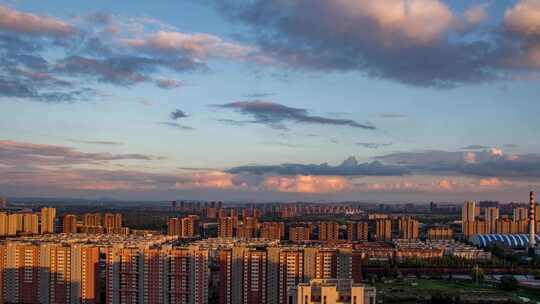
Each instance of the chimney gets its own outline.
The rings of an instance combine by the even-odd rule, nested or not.
[[[533,191],[531,191],[530,194],[529,218],[529,247],[530,249],[534,249],[536,241],[535,236],[535,195]]]

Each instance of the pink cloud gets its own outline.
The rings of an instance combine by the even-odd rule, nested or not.
[[[256,48],[236,43],[228,42],[219,37],[213,35],[200,33],[186,33],[174,31],[161,31],[149,35],[143,39],[123,39],[124,43],[135,48],[168,53],[173,53],[188,54],[203,61],[211,57],[216,57],[240,60],[245,59],[258,50]]]
[[[437,0],[374,0],[364,1],[330,0],[326,2],[329,7],[343,16],[343,20],[336,20],[334,25],[336,31],[340,31],[339,27],[348,20],[359,20],[364,19],[369,20],[376,26],[374,34],[379,41],[383,43],[386,47],[391,47],[395,44],[401,45],[404,41],[415,44],[429,44],[440,39],[442,34],[446,31],[451,28],[455,17],[451,10],[441,1]]]
[[[351,188],[351,184],[346,178],[334,176],[309,176],[299,175],[297,176],[271,176],[266,178],[263,183],[264,188],[275,191],[284,192],[313,193],[338,192],[347,190]]]
[[[479,186],[484,187],[498,187],[502,185],[502,183],[500,179],[496,178],[488,178],[484,179],[481,179],[479,182]]]
[[[76,32],[75,28],[64,22],[50,17],[33,15],[35,14],[25,13],[0,5],[0,29],[6,31],[14,32],[22,34],[42,35],[61,36],[72,34]]]

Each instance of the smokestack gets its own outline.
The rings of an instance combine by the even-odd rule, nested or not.
[[[529,218],[529,247],[530,249],[534,249],[536,241],[535,236],[535,195],[533,191],[531,191],[530,194]]]

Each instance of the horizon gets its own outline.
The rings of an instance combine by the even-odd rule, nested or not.
[[[469,1],[431,0],[318,0],[314,6],[302,1],[256,0],[245,3],[240,0],[164,1],[157,4],[144,1],[94,1],[90,4],[67,1],[0,0],[0,197],[26,197],[169,201],[180,197],[186,200],[263,202],[314,201],[371,201],[380,203],[491,201],[527,202],[529,191],[540,191],[540,103],[540,0]]]

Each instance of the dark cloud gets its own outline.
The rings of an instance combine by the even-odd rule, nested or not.
[[[515,43],[515,34],[504,30],[504,25],[500,24],[490,30],[481,27],[483,8],[474,6],[463,14],[453,11],[442,1],[431,0],[419,5],[409,6],[407,1],[350,1],[316,0],[312,1],[294,0],[285,2],[280,0],[212,0],[217,10],[232,22],[247,24],[252,30],[248,38],[252,39],[267,56],[272,57],[286,67],[300,70],[331,71],[358,71],[370,77],[388,79],[415,86],[446,88],[507,78],[516,68],[530,70],[531,66],[515,64],[528,51],[523,49],[523,43]],[[472,9],[476,9],[478,18],[473,18]]]
[[[451,174],[490,177],[532,177],[536,178],[540,177],[540,155],[534,154],[508,155],[504,155],[500,149],[493,148],[489,150],[469,152],[434,151],[412,152],[404,152],[396,153],[380,156],[376,158],[386,164],[394,165],[398,165],[411,171],[417,174],[432,174],[430,175]]]
[[[343,176],[399,176],[406,175],[410,173],[407,169],[399,166],[389,165],[385,165],[380,162],[376,161],[368,163],[358,163],[354,157],[350,157],[339,165],[333,166],[326,164],[322,164],[318,165],[314,164],[293,164],[271,165],[256,165],[242,166],[229,169],[226,172],[236,174],[245,173],[259,175],[271,174],[290,175],[320,175]]]
[[[275,93],[257,92],[253,92],[255,93],[251,93],[242,95],[243,97],[250,98],[262,98],[272,96],[277,94]]]
[[[95,77],[98,81],[122,85],[130,85],[148,80],[146,73],[156,71],[156,63],[153,59],[138,57],[121,57],[102,59],[89,58],[78,56],[71,56],[59,62],[56,67],[57,71],[65,73],[71,76],[84,76]]]
[[[385,113],[381,113],[383,114],[379,114],[378,117],[383,118],[390,118],[388,119],[397,118],[404,118],[408,116],[406,115],[401,114]]]
[[[100,140],[96,141],[88,140],[70,139],[68,139],[68,141],[76,143],[90,144],[97,145],[114,146],[118,146],[123,145],[122,143],[115,141],[108,141]]]
[[[392,145],[392,143],[381,143],[363,142],[358,142],[354,144],[360,146],[361,146],[365,148],[373,149],[377,149],[381,147],[384,147]]]
[[[464,150],[482,150],[489,149],[489,147],[488,146],[478,145],[471,145],[467,146],[461,148]]]
[[[160,88],[167,89],[171,89],[181,87],[185,85],[186,84],[182,81],[171,79],[159,79],[157,80],[156,81],[156,85]]]
[[[101,164],[113,161],[130,160],[140,160],[144,161],[159,160],[164,159],[161,157],[156,157],[139,154],[123,154],[101,153],[84,153],[69,147],[50,145],[44,145],[27,143],[14,141],[2,140],[0,143],[0,164],[8,166],[57,166],[85,164]]]
[[[216,107],[235,110],[245,115],[249,115],[254,118],[253,123],[265,124],[275,128],[282,129],[286,128],[283,124],[287,122],[328,125],[341,126],[347,126],[357,128],[373,130],[375,127],[368,124],[362,124],[350,119],[338,119],[319,116],[311,116],[306,109],[289,107],[281,104],[265,101],[256,100],[254,101],[241,101],[218,105]]]
[[[218,121],[224,124],[234,126],[243,126],[251,122],[249,121],[242,121],[230,119],[218,119]]]
[[[187,126],[179,124],[180,123],[172,122],[160,122],[159,124],[170,127],[182,130],[194,130],[194,128],[192,127]]]
[[[179,119],[188,117],[188,115],[181,110],[177,109],[169,114],[172,120],[177,120]]]

